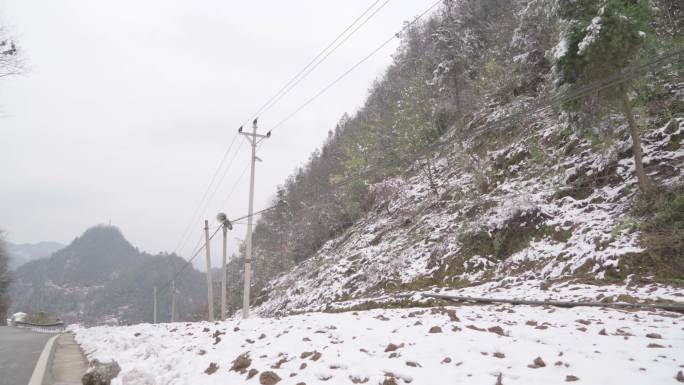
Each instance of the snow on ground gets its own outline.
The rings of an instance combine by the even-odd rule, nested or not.
[[[502,384],[544,385],[562,383],[575,379],[581,384],[675,384],[678,371],[684,370],[684,315],[669,312],[631,311],[597,308],[564,308],[492,305],[437,308],[387,309],[330,314],[312,313],[281,318],[259,318],[212,323],[143,324],[124,327],[75,328],[76,339],[90,359],[116,360],[123,370],[113,385],[258,384],[268,370],[280,378],[279,384],[353,384],[496,384],[500,374]],[[249,358],[249,364],[238,371],[230,371],[239,355]],[[252,369],[259,371],[251,379],[247,378]]]

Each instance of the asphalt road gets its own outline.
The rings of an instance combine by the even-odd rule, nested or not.
[[[55,334],[39,333],[33,332],[28,330],[2,326],[0,329],[0,385],[23,385],[28,384],[36,363],[46,343]]]

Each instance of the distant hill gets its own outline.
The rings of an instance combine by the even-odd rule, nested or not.
[[[178,256],[169,254],[151,255],[140,251],[126,240],[120,230],[116,227],[100,225],[89,229],[81,236],[73,240],[69,245],[54,253],[50,258],[31,261],[19,267],[15,273],[15,280],[11,291],[13,311],[33,312],[42,311],[57,315],[67,322],[102,323],[129,323],[148,322],[152,320],[153,286],[162,288],[185,261]],[[178,319],[186,319],[206,308],[206,290],[205,275],[191,268],[186,268],[177,284],[179,294],[177,298]],[[168,289],[158,295],[158,320],[170,319],[170,293]]]
[[[55,242],[45,242],[33,243],[15,244],[7,241],[7,247],[10,257],[10,269],[14,270],[26,263],[37,259],[49,257],[54,252],[64,247],[65,245]]]

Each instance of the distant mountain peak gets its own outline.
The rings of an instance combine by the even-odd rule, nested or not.
[[[80,236],[74,239],[74,241],[68,246],[76,246],[82,243],[93,243],[108,247],[115,246],[123,247],[127,249],[135,249],[128,241],[118,227],[110,225],[100,224],[89,228]]]

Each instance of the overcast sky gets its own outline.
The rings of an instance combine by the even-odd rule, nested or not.
[[[93,225],[112,221],[136,247],[152,253],[174,250],[238,126],[371,4],[373,0],[224,1],[194,0],[95,1],[91,0],[0,0],[0,18],[17,38],[29,66],[24,76],[0,79],[0,225],[12,243],[55,241],[67,243]],[[319,145],[344,112],[353,113],[365,100],[369,85],[389,63],[398,42],[394,42],[274,133],[258,151],[264,162],[257,165],[255,209],[266,207],[276,188]],[[401,28],[403,22],[424,11],[434,0],[392,0],[295,90],[259,119],[264,132]],[[248,163],[248,146],[244,143],[225,177],[203,215],[214,224],[219,209],[234,218],[247,213],[249,174],[243,172]],[[186,258],[200,236],[202,223],[199,216],[193,220],[191,240],[180,251]],[[238,225],[230,235],[232,245],[245,236],[246,226]],[[229,198],[228,194],[242,173],[243,177]]]

